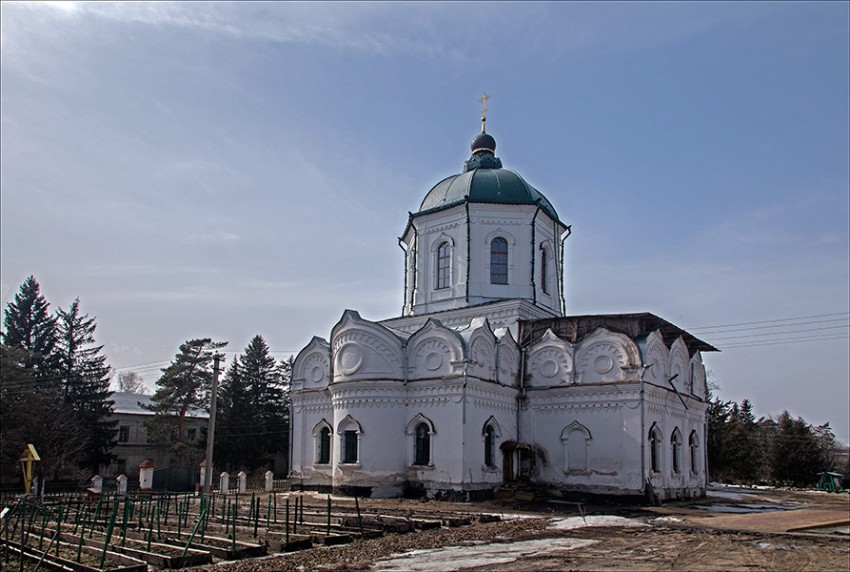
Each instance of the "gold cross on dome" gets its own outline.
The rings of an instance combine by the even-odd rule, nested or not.
[[[487,102],[491,97],[485,90],[482,96],[479,101],[482,105],[481,117],[482,125],[482,133],[486,132],[485,131],[486,120],[487,106]]]

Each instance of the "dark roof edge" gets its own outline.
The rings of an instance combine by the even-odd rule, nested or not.
[[[652,313],[644,312],[640,313],[575,315],[556,318],[543,318],[521,322],[521,341],[522,345],[532,342],[550,327],[558,335],[575,332],[578,336],[580,330],[587,330],[580,338],[599,327],[626,334],[634,339],[647,335],[656,330],[660,330],[666,344],[670,344],[681,335],[691,354],[696,350],[703,352],[719,352],[720,350],[672,323]]]

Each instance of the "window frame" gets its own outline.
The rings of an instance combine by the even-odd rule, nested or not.
[[[129,443],[130,431],[130,425],[120,425],[119,428],[118,443]]]
[[[427,466],[431,465],[431,432],[428,424],[423,421],[414,426],[414,451],[413,466]]]
[[[698,475],[700,466],[699,459],[699,438],[696,431],[692,431],[689,437],[690,465],[690,471],[692,475]]]
[[[331,461],[331,448],[332,444],[331,437],[332,432],[329,426],[323,426],[319,431],[317,437],[317,452],[315,465],[330,465]]]
[[[540,271],[541,289],[544,295],[549,295],[549,283],[548,276],[549,272],[548,268],[549,260],[549,255],[548,250],[545,245],[541,245],[540,249],[541,253],[540,258]]]
[[[496,236],[490,242],[489,248],[490,254],[490,284],[501,285],[509,285],[509,245],[507,239],[501,236]]]
[[[452,248],[451,244],[447,239],[439,243],[436,250],[435,269],[435,290],[443,290],[451,287],[451,270]]]
[[[496,467],[495,460],[495,453],[496,431],[492,424],[488,423],[485,427],[484,436],[484,463],[485,467]]]
[[[681,456],[682,442],[681,433],[678,428],[675,428],[671,435],[670,442],[672,456],[671,461],[671,466],[672,474],[676,475],[681,474],[682,470]]]
[[[342,445],[342,458],[340,462],[342,464],[358,464],[359,460],[359,434],[357,430],[351,429],[347,429],[341,433]]]
[[[654,473],[659,473],[662,471],[663,465],[661,457],[662,453],[661,448],[661,437],[660,430],[657,425],[654,424],[650,429],[649,435],[648,437],[650,449],[650,470]]]

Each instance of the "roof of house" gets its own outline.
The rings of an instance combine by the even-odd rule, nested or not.
[[[152,404],[152,396],[125,392],[113,392],[111,398],[114,402],[113,413],[144,415],[153,415],[154,413],[144,407]],[[198,409],[192,409],[187,414],[188,417],[197,418],[207,418],[208,415],[206,411]]]

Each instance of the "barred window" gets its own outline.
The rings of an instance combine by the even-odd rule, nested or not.
[[[343,463],[357,463],[358,459],[358,438],[357,431],[353,430],[347,430],[344,432],[343,453]]]

